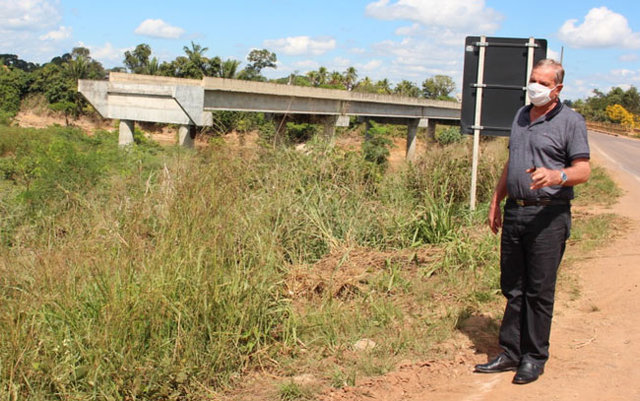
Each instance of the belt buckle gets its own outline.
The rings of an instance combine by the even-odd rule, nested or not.
[[[526,205],[525,204],[524,200],[520,199],[517,199],[515,200],[517,205],[522,207]]]

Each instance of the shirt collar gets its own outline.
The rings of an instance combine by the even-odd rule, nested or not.
[[[544,120],[550,120],[556,116],[562,109],[564,105],[563,105],[562,101],[558,98],[558,101],[554,108],[547,113],[544,117]],[[530,104],[525,107],[525,114],[527,119],[529,119],[530,113],[529,113],[533,106],[534,105]]]

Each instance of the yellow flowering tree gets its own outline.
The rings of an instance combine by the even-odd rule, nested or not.
[[[634,115],[628,111],[622,106],[618,104],[606,106],[606,111],[607,115],[612,121],[617,122],[626,127],[630,129],[634,128],[635,124]]]

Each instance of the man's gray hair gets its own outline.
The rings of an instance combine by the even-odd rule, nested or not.
[[[560,63],[555,60],[546,58],[548,59],[543,59],[539,61],[534,65],[533,69],[536,69],[540,67],[550,67],[555,69],[555,84],[559,84],[563,83],[565,72],[563,67],[561,63]]]

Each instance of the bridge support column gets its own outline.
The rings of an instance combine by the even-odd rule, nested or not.
[[[435,121],[432,119],[422,119],[419,126],[427,128],[427,133],[426,138],[428,143],[433,143],[436,141],[435,137],[436,125]]]
[[[196,125],[180,125],[178,135],[179,145],[188,148],[194,148],[194,142],[196,134]]]
[[[414,161],[415,159],[416,140],[416,136],[420,121],[420,119],[411,119],[407,125],[407,141],[406,154],[405,159],[408,161]]]
[[[119,138],[118,142],[120,146],[125,146],[130,145],[134,143],[134,139],[133,135],[135,126],[135,122],[132,120],[120,120],[119,127]]]
[[[323,133],[325,140],[331,140],[334,138],[336,125],[338,118],[337,116],[327,116],[323,118]]]
[[[348,116],[344,115],[331,115],[323,117],[323,129],[324,127],[323,133],[325,138],[331,140],[335,135],[335,131],[336,127],[348,127],[350,120]]]

